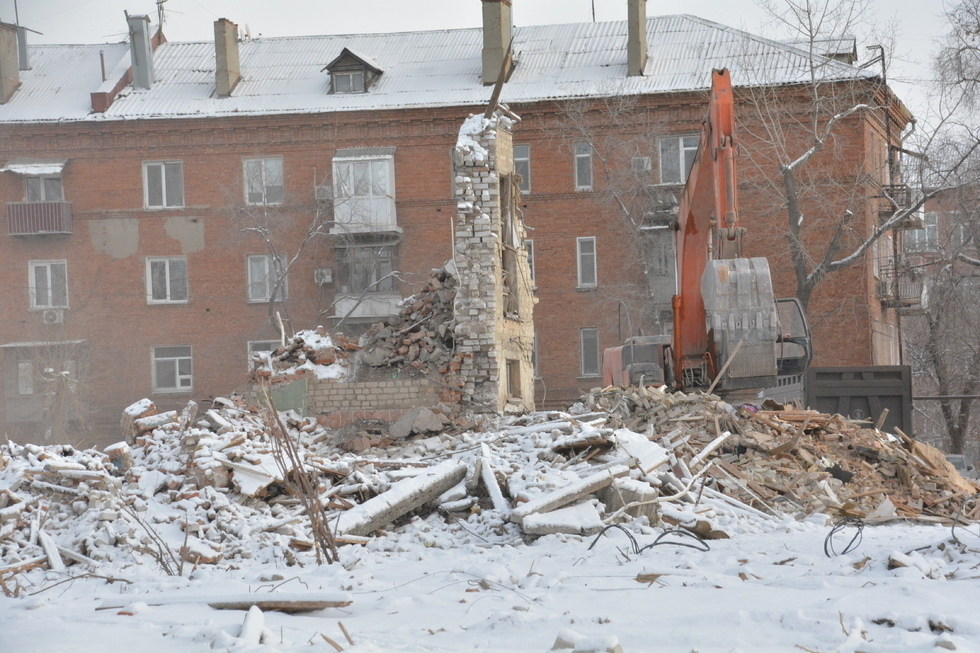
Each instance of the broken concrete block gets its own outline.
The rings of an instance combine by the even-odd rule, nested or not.
[[[543,535],[559,533],[577,535],[591,535],[600,532],[604,525],[596,507],[598,502],[594,499],[573,506],[554,510],[550,512],[528,515],[523,519],[522,526],[525,533],[531,535]]]
[[[155,405],[150,399],[145,398],[132,404],[124,409],[121,417],[120,426],[122,436],[130,442],[137,434],[134,430],[134,422],[139,419],[151,416],[157,414],[157,409]]]
[[[344,512],[331,526],[331,530],[341,534],[367,535],[397,518],[434,499],[460,482],[466,476],[467,464],[450,460],[429,469],[423,474],[397,482],[387,491]]]
[[[436,413],[425,407],[420,407],[412,429],[414,433],[433,432],[441,431],[445,425],[445,420],[441,414]]]
[[[629,468],[623,465],[618,465],[575,482],[523,504],[514,509],[511,515],[511,521],[519,523],[527,516],[534,513],[544,513],[568,504],[595,492],[607,486],[617,477],[629,475]]]
[[[132,452],[128,444],[124,442],[120,442],[109,446],[104,449],[104,453],[108,454],[110,462],[117,472],[123,473],[129,470],[133,465],[133,459]]]
[[[659,495],[659,491],[648,483],[630,478],[619,478],[600,492],[599,496],[609,512],[615,512],[627,505],[639,502],[651,502],[644,505],[635,506],[626,510],[625,514],[635,518],[642,516],[646,516],[651,524],[656,522],[657,514],[657,503],[652,503]]]
[[[399,419],[389,426],[389,435],[394,439],[405,439],[411,435],[415,420],[421,408],[412,408],[404,413]]]
[[[176,411],[169,411],[164,413],[156,414],[135,420],[133,426],[134,433],[138,436],[170,423],[174,423],[178,420]]]

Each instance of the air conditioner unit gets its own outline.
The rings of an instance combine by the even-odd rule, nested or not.
[[[332,270],[329,268],[314,269],[314,280],[316,285],[321,286],[332,283]]]
[[[326,185],[314,186],[315,194],[315,199],[318,201],[330,201],[332,198],[332,188]]]
[[[42,316],[42,323],[48,325],[64,324],[65,313],[63,309],[48,309],[43,311]]]

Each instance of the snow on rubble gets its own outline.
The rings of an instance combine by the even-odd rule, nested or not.
[[[127,440],[102,452],[59,446],[0,444],[0,626],[6,651],[59,650],[127,650],[135,643],[148,652],[206,650],[343,650],[672,651],[794,650],[875,651],[979,650],[980,624],[971,607],[979,596],[980,532],[974,522],[976,486],[942,465],[929,446],[816,412],[729,406],[712,396],[672,394],[656,388],[596,390],[570,409],[510,417],[457,417],[429,438],[383,438],[382,445],[352,454],[343,445],[344,435],[289,411],[278,416],[300,453],[301,470],[277,453],[271,412],[239,398],[222,398],[200,413],[195,405],[164,419],[146,399],[126,410]],[[294,482],[297,474],[309,474],[340,553],[340,564],[315,565],[311,527]]]

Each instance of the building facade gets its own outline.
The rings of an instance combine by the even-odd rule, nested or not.
[[[484,28],[399,34],[241,39],[233,22],[218,20],[213,43],[168,43],[145,17],[131,17],[129,42],[96,46],[25,46],[17,56],[18,29],[0,26],[0,198],[5,204],[8,232],[0,241],[0,339],[4,378],[3,419],[10,437],[115,440],[119,409],[147,395],[165,409],[231,392],[245,383],[251,352],[277,346],[281,332],[323,325],[356,334],[390,313],[454,253],[457,172],[453,156],[459,127],[470,114],[484,112],[512,39],[513,63],[500,97],[513,114],[514,172],[521,176],[517,212],[525,227],[535,293],[535,394],[538,407],[566,404],[601,381],[601,350],[632,334],[666,328],[662,307],[673,292],[670,210],[696,148],[711,68],[729,67],[738,86],[749,43],[756,61],[779,58],[773,88],[788,96],[800,92],[807,63],[804,51],[689,16],[645,17],[645,0],[631,0],[630,22],[512,28],[508,0],[484,0]],[[882,260],[870,257],[827,280],[810,304],[819,364],[897,363],[896,318],[875,290]],[[879,110],[844,120],[839,147],[816,160],[828,183],[864,198],[854,226],[859,235],[873,227],[890,147],[898,143],[900,126],[889,132]],[[740,188],[748,254],[769,256],[778,295],[794,294],[794,272],[788,260],[781,206],[766,190],[775,170],[743,165]],[[878,100],[892,98],[874,74],[834,61],[832,73],[855,94]],[[766,149],[746,113],[742,154]]]

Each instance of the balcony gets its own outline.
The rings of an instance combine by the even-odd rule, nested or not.
[[[7,202],[8,234],[14,235],[73,234],[72,202],[56,201],[54,202]]]
[[[915,194],[912,188],[904,184],[882,185],[881,194],[875,197],[879,200],[879,222],[883,223],[889,219],[898,211],[906,209],[912,206]],[[921,209],[914,212],[893,227],[895,229],[920,229],[924,227]]]
[[[878,275],[877,294],[882,306],[888,308],[911,308],[920,306],[923,288],[922,276],[907,267],[888,267],[880,270]]]

